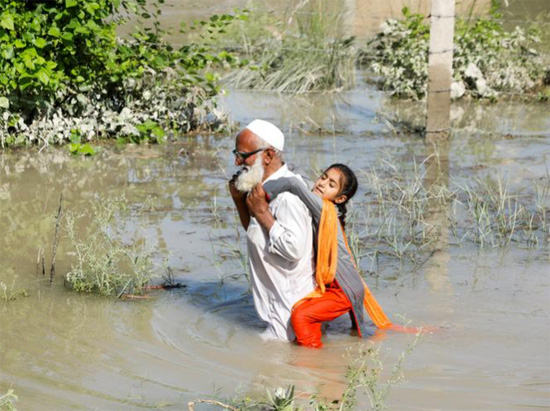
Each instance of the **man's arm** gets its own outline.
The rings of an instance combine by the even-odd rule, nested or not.
[[[258,185],[252,190],[247,199],[248,206],[252,214],[258,222],[269,234],[269,239],[268,248],[270,252],[278,255],[289,261],[296,261],[304,257],[308,243],[308,233],[311,226],[311,217],[305,205],[296,196],[289,194],[284,194],[280,200],[277,210],[277,218],[274,217],[269,208],[266,200],[265,193],[262,186]]]
[[[239,191],[235,186],[237,175],[236,173],[229,182],[229,188],[231,196],[234,202],[238,212],[240,220],[245,230],[247,230],[250,222],[250,213],[246,202],[247,194]]]

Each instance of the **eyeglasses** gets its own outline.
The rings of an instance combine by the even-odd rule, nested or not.
[[[250,152],[243,152],[237,151],[235,148],[232,152],[239,160],[243,161],[255,154],[256,154],[266,149],[264,148],[263,148]]]

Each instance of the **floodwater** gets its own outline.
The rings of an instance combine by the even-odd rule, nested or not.
[[[349,335],[347,321],[338,320],[328,328],[324,350],[309,350],[286,343],[263,342],[259,336],[263,326],[256,316],[240,261],[230,255],[230,248],[243,247],[243,232],[238,228],[226,185],[235,168],[232,161],[233,135],[186,137],[159,147],[106,146],[93,158],[73,157],[63,147],[0,152],[0,280],[15,291],[26,289],[29,296],[6,302],[0,297],[0,395],[13,387],[19,397],[19,410],[86,410],[187,409],[188,401],[198,398],[264,395],[266,388],[295,386],[302,399],[316,392],[332,401],[343,393],[348,359],[369,343],[379,348],[384,366],[380,379],[383,385],[402,352],[414,341],[414,336],[388,332],[363,341]],[[394,386],[386,402],[390,409],[403,410],[502,410],[547,409],[550,405],[550,239],[531,249],[513,243],[508,249],[482,250],[467,241],[454,246],[450,234],[441,238],[440,250],[418,268],[386,258],[375,264],[366,257],[360,262],[372,291],[393,321],[438,327],[438,331],[422,337],[403,365],[404,381]],[[346,162],[359,172],[369,169],[379,157],[389,158],[401,165],[420,164],[430,153],[419,136],[399,126],[413,127],[423,121],[423,103],[391,101],[382,93],[370,89],[295,97],[253,92],[230,92],[223,102],[236,122],[245,123],[257,117],[273,120],[286,131],[286,160],[301,164],[310,174],[333,162]],[[62,277],[71,267],[67,240],[63,235],[58,251],[54,284],[35,270],[38,248],[45,248],[48,263],[60,193],[65,210],[83,210],[92,202],[124,195],[136,207],[152,196],[157,206],[140,224],[155,248],[159,265],[164,255],[183,288],[156,292],[151,300],[127,301],[75,294],[64,287]],[[458,182],[470,181],[481,174],[508,177],[511,190],[528,190],[550,170],[550,117],[548,104],[526,104],[513,100],[504,104],[459,103],[453,105],[454,136],[448,150],[450,178]],[[173,19],[203,17],[245,2],[204,2],[173,8]],[[371,198],[360,189],[352,208],[360,215]],[[525,2],[526,11],[536,12],[543,0]],[[368,409],[369,399],[361,392],[357,409]],[[518,2],[512,2],[509,15],[518,17]],[[445,234],[445,219],[439,221]]]
[[[314,392],[333,400],[343,393],[348,358],[369,342],[350,335],[344,319],[327,328],[326,347],[319,351],[259,339],[262,326],[255,313],[242,267],[222,243],[240,244],[226,182],[234,170],[231,154],[233,135],[188,137],[162,146],[117,148],[108,145],[94,158],[71,157],[65,149],[19,150],[0,153],[0,280],[16,290],[25,289],[30,296],[0,303],[0,393],[13,386],[20,399],[20,410],[85,410],[184,409],[193,398],[231,397],[236,394],[261,396],[265,389],[294,384],[304,399]],[[513,245],[507,250],[480,250],[473,243],[454,246],[444,238],[439,251],[417,270],[389,259],[381,259],[374,269],[368,258],[362,260],[362,269],[375,271],[365,277],[379,301],[394,320],[439,327],[440,331],[422,337],[403,365],[405,381],[394,386],[386,402],[391,409],[482,409],[486,410],[541,409],[550,406],[550,293],[548,272],[550,250],[548,238],[532,250]],[[124,194],[131,204],[140,205],[148,196],[157,199],[157,208],[141,224],[158,252],[158,260],[169,253],[169,264],[184,288],[157,293],[148,301],[124,301],[77,294],[64,288],[62,276],[70,267],[67,239],[62,238],[57,256],[56,277],[53,286],[36,269],[37,248],[45,247],[48,263],[59,195],[63,193],[65,210],[82,210],[94,199],[108,199]],[[382,93],[330,95],[324,94],[292,98],[270,94],[231,92],[224,102],[242,123],[261,116],[282,125],[287,135],[287,159],[313,171],[336,161],[348,163],[357,171],[369,169],[378,157],[389,156],[398,164],[420,163],[428,153],[420,137],[398,132],[376,112],[402,116],[414,109],[390,102]],[[550,120],[546,105],[507,105],[507,112],[495,105],[480,108],[486,115],[481,117],[476,108],[455,107],[464,111],[455,124],[457,130],[449,150],[449,172],[453,180],[466,181],[481,173],[508,175],[511,189],[531,186],[534,180],[545,176],[550,165]],[[380,381],[384,383],[402,351],[414,341],[414,336],[388,332],[370,340],[380,349],[384,368]],[[353,207],[359,214],[370,197],[360,190]],[[367,409],[369,399],[360,393],[358,409]],[[470,132],[476,121],[486,134]]]

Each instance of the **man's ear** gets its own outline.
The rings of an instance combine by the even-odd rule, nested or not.
[[[334,201],[336,204],[340,204],[345,202],[347,200],[347,196],[346,195],[342,195],[337,197],[336,197]]]
[[[266,149],[262,152],[265,153],[264,160],[265,165],[269,165],[273,160],[275,156],[273,155],[275,154],[273,150],[269,148]]]

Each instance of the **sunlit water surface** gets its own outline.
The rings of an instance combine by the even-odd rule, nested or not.
[[[315,392],[332,400],[343,394],[348,357],[370,342],[350,336],[345,318],[327,328],[326,347],[316,352],[285,343],[265,343],[258,337],[264,325],[257,318],[239,260],[228,257],[228,245],[243,244],[242,229],[239,240],[231,201],[225,184],[235,170],[231,157],[234,135],[187,137],[159,147],[104,147],[95,158],[72,157],[64,148],[1,152],[0,158],[0,280],[16,290],[26,289],[30,297],[0,303],[0,394],[12,386],[20,399],[18,406],[21,410],[128,409],[184,409],[189,400],[211,396],[262,395],[264,388],[294,385],[304,399]],[[550,372],[550,330],[549,245],[547,239],[531,250],[512,244],[508,250],[482,250],[467,241],[458,246],[445,244],[417,270],[390,259],[381,259],[377,265],[365,257],[361,268],[375,272],[366,278],[381,304],[394,320],[439,327],[439,331],[423,337],[403,365],[405,381],[393,387],[386,403],[393,409],[541,409],[549,406]],[[258,116],[280,123],[287,135],[287,160],[300,164],[311,173],[335,161],[349,163],[359,173],[375,165],[379,157],[389,158],[399,165],[420,164],[428,152],[419,135],[402,133],[383,116],[421,118],[421,105],[391,103],[381,94],[352,92],[341,95],[320,95],[298,98],[256,93],[231,93],[223,102],[242,124]],[[148,301],[123,301],[76,294],[64,288],[62,276],[71,268],[66,237],[60,241],[54,285],[35,270],[38,249],[45,246],[48,263],[59,194],[63,193],[64,210],[83,210],[91,200],[111,199],[123,195],[136,206],[153,197],[157,208],[140,223],[157,250],[159,264],[164,254],[183,288],[156,294]],[[511,190],[520,190],[547,173],[550,161],[550,123],[547,106],[518,104],[455,106],[455,132],[449,152],[451,180],[466,182],[483,173],[508,179]],[[380,380],[384,382],[402,351],[414,341],[414,336],[388,332],[370,340],[380,349],[384,368]],[[360,190],[352,207],[360,213],[368,197]],[[358,409],[368,408],[368,399],[360,393]]]

